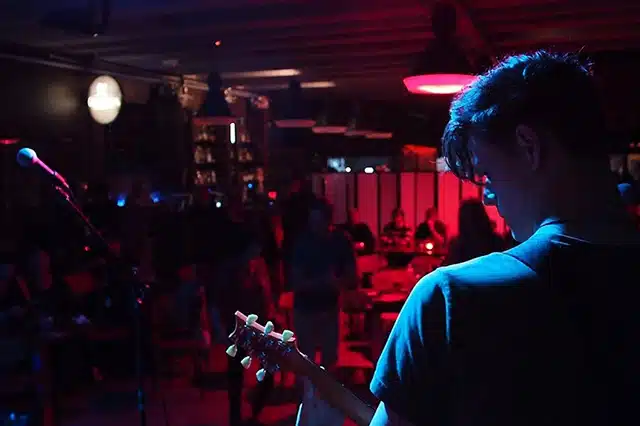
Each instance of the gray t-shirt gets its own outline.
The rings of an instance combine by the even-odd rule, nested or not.
[[[343,231],[334,230],[324,235],[318,235],[306,232],[300,235],[294,244],[291,263],[291,268],[299,272],[297,281],[293,283],[295,309],[314,310],[325,310],[337,308],[340,290],[339,285],[339,279],[355,268],[355,256],[350,239]]]
[[[380,358],[370,387],[372,392],[392,411],[416,425],[532,426],[547,425],[569,426],[638,424],[637,406],[640,401],[640,347],[637,336],[640,323],[639,299],[640,245],[613,246],[594,244],[542,229],[530,239],[505,253],[494,253],[464,263],[438,269],[422,279],[413,291],[402,310]]]

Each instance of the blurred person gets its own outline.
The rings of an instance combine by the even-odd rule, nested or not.
[[[92,223],[106,238],[111,239],[116,237],[118,230],[119,209],[116,205],[110,198],[108,184],[102,182],[89,185],[86,195],[86,204],[84,208],[85,213]]]
[[[350,239],[344,232],[333,227],[332,207],[326,200],[317,200],[311,207],[306,230],[298,236],[293,248],[291,263],[291,276],[294,295],[294,328],[298,341],[298,348],[311,359],[316,359],[316,350],[319,349],[322,365],[331,370],[337,364],[340,339],[340,297],[342,289],[354,289],[357,285],[355,253]],[[307,417],[318,414],[305,408],[310,406],[303,400],[299,411],[298,424],[307,424]],[[305,399],[312,391],[310,384],[305,379],[303,383]]]
[[[343,230],[349,235],[351,239],[356,245],[356,249],[359,254],[372,254],[375,250],[375,238],[368,224],[365,223],[360,220],[358,209],[349,209],[347,217],[347,221],[343,226]]]
[[[283,291],[282,262],[282,233],[280,216],[267,210],[258,213],[257,218],[257,228],[256,232],[259,236],[260,244],[262,248],[261,255],[267,265],[274,301],[278,301],[280,295]]]
[[[446,226],[438,217],[437,208],[431,207],[425,211],[425,218],[424,222],[420,223],[416,229],[415,238],[418,241],[431,241],[435,247],[442,248],[446,247],[447,241],[447,230]]]
[[[28,337],[27,312],[29,297],[24,280],[19,275],[15,265],[9,258],[0,259],[0,381],[6,375],[14,372],[16,368],[23,370],[28,367],[27,345]]]
[[[316,202],[317,198],[312,189],[311,180],[306,177],[296,177],[291,183],[289,193],[281,203],[283,236],[282,247],[284,282],[284,291],[291,291],[291,277],[288,275],[291,270],[290,263],[294,244],[298,237],[306,228],[310,210],[312,205]]]
[[[412,230],[406,223],[404,211],[400,208],[395,208],[392,212],[392,220],[384,226],[381,240],[385,245],[399,247],[406,247],[411,245]]]
[[[606,140],[609,134],[600,95],[589,64],[576,55],[540,51],[507,57],[460,92],[451,104],[450,117],[443,136],[443,153],[450,168],[457,177],[485,186],[485,201],[496,205],[519,245],[503,253],[494,253],[462,263],[440,268],[423,278],[408,298],[391,332],[372,379],[370,390],[381,401],[371,421],[372,426],[440,424],[484,426],[529,425],[597,426],[604,424],[635,425],[640,377],[637,332],[640,323],[637,278],[640,274],[640,235],[624,207],[609,169]]]
[[[299,346],[302,351],[313,358],[319,346],[323,363],[328,369],[337,361],[339,337],[338,333],[339,317],[339,302],[341,289],[355,287],[356,280],[355,256],[351,241],[345,233],[334,228],[332,224],[332,209],[329,203],[319,199],[311,208],[306,231],[299,235],[295,243],[291,263],[291,272],[294,296],[294,323],[296,334],[299,338]]]
[[[503,239],[495,231],[495,223],[491,221],[482,202],[476,199],[467,199],[461,203],[458,214],[459,218],[459,231],[458,235],[452,238],[448,251],[443,264],[448,265],[459,263],[505,249],[505,244]]]
[[[222,242],[227,248],[213,261],[212,268],[208,269],[213,274],[205,277],[204,285],[208,293],[209,307],[215,309],[215,313],[211,319],[212,323],[220,323],[224,328],[224,338],[233,332],[235,325],[235,312],[239,310],[247,313],[253,313],[262,318],[270,318],[277,321],[278,317],[273,299],[267,266],[262,256],[258,239],[240,223],[229,218],[223,225],[227,232],[222,238]],[[230,425],[235,426],[242,424],[241,412],[244,369],[240,362],[247,354],[239,347],[235,357],[229,358],[227,371]],[[251,402],[252,412],[249,424],[256,424],[265,404],[270,391],[273,387],[273,375],[267,374],[262,382],[258,382],[256,391]]]

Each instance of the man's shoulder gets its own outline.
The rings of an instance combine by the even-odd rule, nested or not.
[[[472,289],[482,287],[499,286],[503,287],[516,285],[536,278],[536,273],[520,260],[506,252],[498,252],[483,256],[464,262],[439,268],[422,278],[419,284],[423,287],[440,286],[444,292],[456,288]]]

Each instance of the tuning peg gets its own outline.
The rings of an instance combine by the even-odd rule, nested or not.
[[[266,374],[266,370],[262,369],[259,369],[256,373],[256,378],[258,382],[262,382],[264,379]]]
[[[264,329],[264,333],[267,334],[271,333],[272,332],[274,328],[274,324],[270,321],[268,321],[265,325]]]
[[[251,357],[249,356],[245,356],[241,361],[241,365],[242,365],[244,369],[248,369],[250,367],[251,363]]]
[[[282,334],[282,341],[285,342],[289,341],[293,336],[295,334],[290,330],[284,330]]]
[[[258,316],[254,314],[250,314],[249,316],[248,314],[246,321],[246,325],[250,326],[258,320]]]
[[[226,349],[226,354],[231,357],[235,357],[237,354],[237,346],[234,344],[233,344]]]

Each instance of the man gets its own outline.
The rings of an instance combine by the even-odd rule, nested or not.
[[[290,264],[294,245],[298,237],[306,228],[310,208],[317,198],[313,192],[310,178],[295,178],[291,183],[287,197],[281,202],[283,239],[281,248],[283,265],[284,279],[283,291],[291,291],[292,279],[290,276],[291,268]]]
[[[392,221],[386,224],[383,229],[381,241],[384,245],[399,248],[409,246],[411,242],[412,230],[406,223],[404,211],[400,208],[395,208],[392,212]]]
[[[306,231],[300,234],[294,243],[291,262],[291,276],[294,295],[294,324],[301,351],[314,359],[316,348],[320,348],[323,364],[328,368],[334,365],[337,360],[339,339],[339,300],[341,290],[346,287],[353,288],[356,283],[356,275],[355,256],[351,242],[344,232],[334,229],[332,225],[332,208],[325,200],[317,200],[311,207]]]
[[[423,278],[409,297],[391,333],[372,380],[371,390],[381,401],[371,425],[624,425],[637,424],[640,377],[640,345],[636,342],[639,323],[637,278],[640,273],[640,239],[622,204],[608,169],[604,116],[589,69],[572,56],[541,52],[510,57],[476,80],[453,101],[443,140],[443,151],[453,172],[461,178],[483,183],[520,245],[510,250],[439,269]]]
[[[415,239],[422,242],[429,240],[439,248],[445,248],[447,241],[447,232],[446,225],[442,221],[438,219],[437,208],[431,207],[425,211],[425,221],[419,224],[416,230]]]
[[[358,209],[349,209],[346,223],[342,226],[344,230],[354,243],[357,251],[361,255],[374,253],[375,248],[375,238],[369,226],[360,220]]]
[[[298,339],[299,349],[310,358],[315,360],[316,349],[320,350],[322,365],[329,369],[334,368],[338,360],[340,333],[340,296],[341,290],[355,287],[357,278],[356,271],[355,254],[351,240],[344,232],[333,228],[331,205],[324,200],[316,200],[310,207],[306,230],[300,234],[294,243],[291,262],[291,277],[294,296],[294,325]],[[312,387],[305,381],[304,388],[303,401],[299,408],[296,424],[300,426],[316,425],[319,418],[335,420],[336,416],[334,411],[314,400]]]

